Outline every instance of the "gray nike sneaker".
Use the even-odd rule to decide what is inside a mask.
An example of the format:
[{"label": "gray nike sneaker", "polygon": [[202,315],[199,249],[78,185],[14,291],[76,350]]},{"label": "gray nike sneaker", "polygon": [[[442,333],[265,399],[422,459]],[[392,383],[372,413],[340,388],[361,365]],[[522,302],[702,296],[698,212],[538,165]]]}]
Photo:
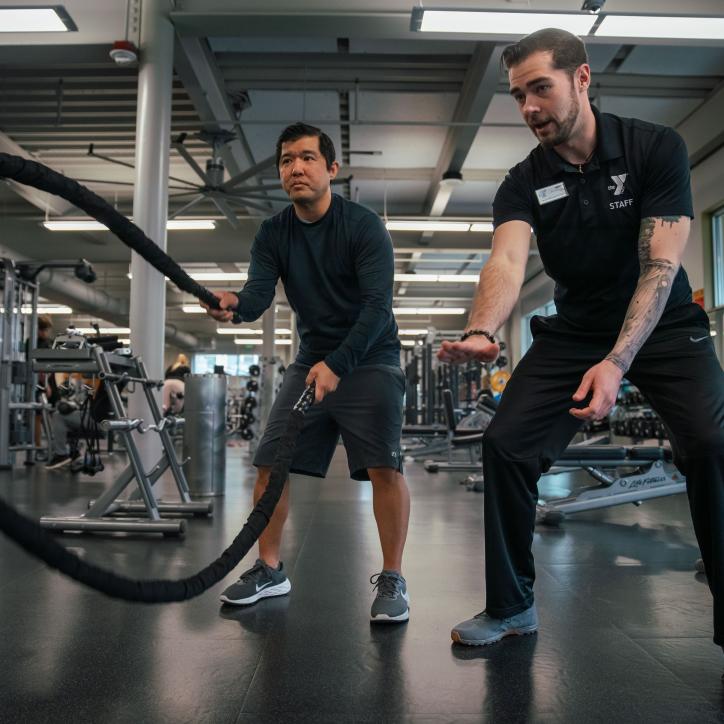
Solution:
[{"label": "gray nike sneaker", "polygon": [[370,580],[377,592],[371,608],[371,621],[378,622],[403,622],[409,620],[409,597],[404,576],[394,571],[384,570],[378,574],[372,576]]},{"label": "gray nike sneaker", "polygon": [[219,599],[224,603],[234,605],[249,605],[255,603],[262,598],[286,595],[291,589],[291,585],[283,570],[283,566],[281,562],[278,569],[272,568],[265,563],[261,559],[257,559],[253,567],[242,574],[239,580],[224,590]]},{"label": "gray nike sneaker", "polygon": [[538,628],[538,620],[536,607],[534,605],[524,611],[510,617],[501,619],[491,617],[484,611],[473,618],[459,624],[452,629],[451,635],[453,642],[475,646],[481,646],[493,644],[508,636],[534,634]]}]

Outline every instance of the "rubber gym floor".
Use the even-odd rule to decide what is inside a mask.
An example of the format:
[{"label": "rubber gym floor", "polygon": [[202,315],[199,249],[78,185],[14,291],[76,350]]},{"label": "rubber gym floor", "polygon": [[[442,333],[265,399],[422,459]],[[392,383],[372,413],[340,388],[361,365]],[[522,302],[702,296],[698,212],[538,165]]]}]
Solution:
[{"label": "rubber gym floor", "polygon": [[[217,595],[243,568],[203,596],[187,603],[160,606],[132,605],[107,598],[56,574],[0,536],[0,722],[204,722],[238,724],[274,722],[724,722],[724,656],[711,641],[711,602],[705,579],[692,568],[698,555],[685,495],[581,514],[568,519],[560,529],[537,529],[534,546],[537,565],[536,591],[541,625],[538,634],[479,649],[451,644],[450,627],[483,609],[482,497],[458,485],[459,474],[427,474],[419,463],[406,466],[413,503],[404,569],[412,601],[410,622],[402,625],[373,625],[367,620],[373,591],[367,579],[381,567],[369,485],[348,480],[344,452],[340,447],[326,481],[296,476],[282,554],[292,583],[292,594],[245,608],[221,607]],[[135,577],[177,578],[191,574],[215,558],[232,539],[249,513],[254,474],[243,448],[229,448],[226,497],[217,500],[214,519],[190,521],[185,540],[119,535],[63,535],[61,541],[87,559]],[[78,514],[124,464],[123,454],[116,454],[100,480],[36,466],[0,472],[0,495],[28,514]],[[253,550],[241,566],[254,561]]]}]

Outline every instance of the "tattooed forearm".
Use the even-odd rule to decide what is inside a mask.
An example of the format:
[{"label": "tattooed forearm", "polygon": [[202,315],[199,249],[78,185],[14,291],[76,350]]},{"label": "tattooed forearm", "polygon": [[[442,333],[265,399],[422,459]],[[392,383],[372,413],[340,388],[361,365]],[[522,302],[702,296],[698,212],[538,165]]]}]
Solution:
[{"label": "tattooed forearm", "polygon": [[669,296],[672,282],[678,270],[678,263],[666,258],[651,258],[651,240],[658,225],[670,230],[682,217],[659,217],[642,219],[639,236],[639,252],[640,272],[638,282],[627,311],[621,331],[614,347],[606,358],[620,368],[623,373],[627,372],[634,358],[660,319]]}]

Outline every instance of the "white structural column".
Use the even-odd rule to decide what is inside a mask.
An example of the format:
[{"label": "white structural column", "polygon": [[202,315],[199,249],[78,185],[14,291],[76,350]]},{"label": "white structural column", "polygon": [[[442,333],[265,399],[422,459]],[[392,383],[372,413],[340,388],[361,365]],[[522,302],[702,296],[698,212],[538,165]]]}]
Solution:
[{"label": "white structural column", "polygon": [[[160,247],[165,250],[168,201],[168,185],[174,34],[173,27],[168,17],[170,6],[169,0],[144,0],[142,6],[136,140],[136,168],[133,211],[135,223]],[[164,367],[165,283],[163,275],[134,252],[131,263],[130,327],[132,349],[143,358],[150,377],[162,379]],[[161,447],[156,435],[143,435],[137,440],[145,466],[150,467],[160,454]],[[142,391],[138,389],[129,401],[129,416],[143,418],[149,425],[150,415]]]}]

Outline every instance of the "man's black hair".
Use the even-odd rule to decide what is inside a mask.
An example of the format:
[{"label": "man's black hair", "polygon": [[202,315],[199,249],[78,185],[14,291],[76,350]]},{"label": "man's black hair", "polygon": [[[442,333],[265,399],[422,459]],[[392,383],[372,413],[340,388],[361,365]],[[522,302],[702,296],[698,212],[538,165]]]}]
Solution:
[{"label": "man's black hair", "polygon": [[319,148],[326,161],[327,168],[330,169],[336,158],[336,154],[333,142],[328,135],[318,128],[301,122],[297,122],[285,128],[280,135],[276,144],[276,167],[279,168],[282,145],[306,137],[317,137],[319,140]]},{"label": "man's black hair", "polygon": [[519,41],[505,48],[502,55],[503,66],[507,70],[519,64],[536,52],[552,52],[553,68],[565,70],[572,76],[578,67],[589,62],[585,46],[578,36],[563,30],[555,28],[547,28],[535,32],[526,36]]}]

